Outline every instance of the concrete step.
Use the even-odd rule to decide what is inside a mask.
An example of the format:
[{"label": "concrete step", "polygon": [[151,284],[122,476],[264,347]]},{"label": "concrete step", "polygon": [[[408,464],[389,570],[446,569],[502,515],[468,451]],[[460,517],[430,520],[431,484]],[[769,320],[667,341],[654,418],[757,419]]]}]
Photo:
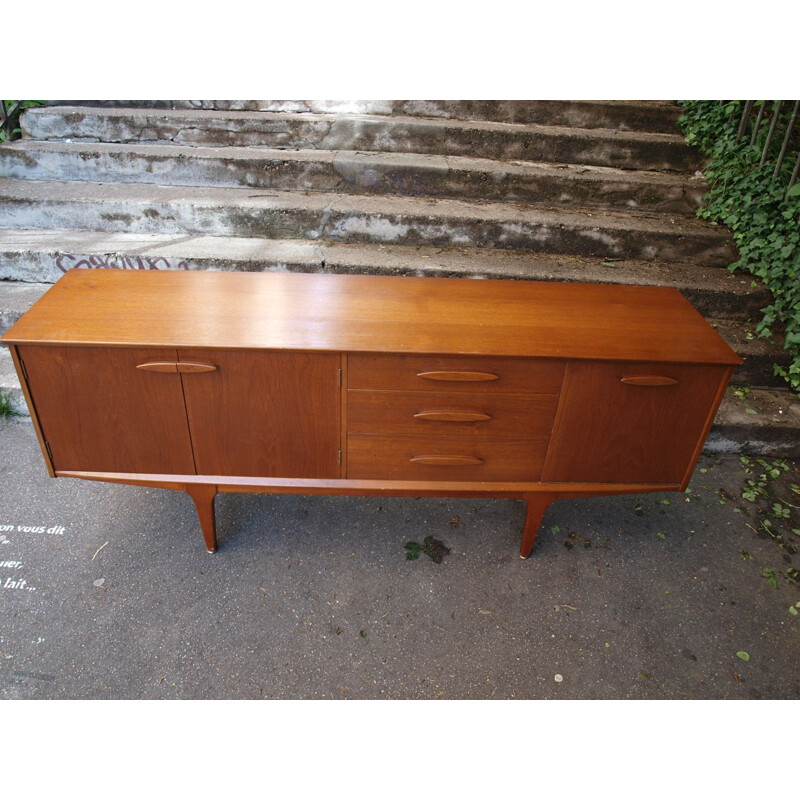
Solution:
[{"label": "concrete step", "polygon": [[323,271],[346,273],[549,280],[671,286],[677,288],[708,318],[745,321],[759,318],[759,311],[772,300],[764,286],[741,274],[733,274],[723,269],[655,261],[615,260],[469,247],[439,247],[356,244],[301,240],[275,240],[259,238],[116,233],[75,230],[0,230],[0,281],[54,282],[69,268],[181,269]]},{"label": "concrete step", "polygon": [[733,386],[727,390],[704,448],[707,453],[742,453],[774,458],[800,458],[800,400],[789,389],[750,389]]},{"label": "concrete step", "polygon": [[677,121],[682,109],[673,101],[582,101],[578,100],[524,101],[424,101],[395,101],[392,112],[402,114],[515,123],[554,125],[584,128],[603,128],[649,132],[678,133]]},{"label": "concrete step", "polygon": [[241,189],[74,182],[27,181],[2,179],[0,183],[0,227],[21,229],[56,228],[118,232],[304,239],[339,242],[433,246],[489,246],[497,248],[609,258],[623,258],[727,266],[737,255],[728,231],[689,217],[643,213],[555,209],[507,203],[481,203],[464,201]]},{"label": "concrete step", "polygon": [[13,411],[22,416],[29,416],[29,412],[13,363],[9,350],[6,346],[0,346],[0,396],[7,397],[10,399],[10,404]]},{"label": "concrete step", "polygon": [[22,114],[21,125],[25,137],[40,140],[83,140],[113,143],[249,146],[278,148],[377,151],[492,158],[694,173],[701,163],[698,152],[687,145],[681,133],[655,133],[602,129],[584,129],[561,126],[400,117],[255,112],[74,108],[45,108],[31,108]]},{"label": "concrete step", "polygon": [[675,133],[681,109],[676,103],[668,101],[571,101],[423,100],[388,101],[372,100],[315,101],[311,100],[159,100],[100,100],[66,101],[47,101],[53,106],[120,108],[245,111],[296,113],[359,114],[414,116],[512,123],[531,123],[593,128]]},{"label": "concrete step", "polygon": [[714,327],[723,339],[744,359],[744,363],[736,368],[732,380],[736,385],[763,388],[774,387],[783,389],[786,385],[785,381],[774,373],[774,366],[777,362],[786,369],[792,361],[782,346],[782,338],[777,336],[767,339],[758,338],[755,334],[755,325],[751,322],[745,322],[738,320],[707,318],[708,322]]},{"label": "concrete step", "polygon": [[288,151],[247,147],[205,147],[47,142],[27,140],[0,147],[0,175],[12,179],[158,184],[312,191],[438,197],[538,204],[561,207],[625,208],[693,215],[707,187],[704,181],[672,173],[623,170],[615,168],[549,164],[447,156],[319,150]]},{"label": "concrete step", "polygon": [[35,283],[4,281],[0,281],[0,337],[42,296],[52,283]]}]

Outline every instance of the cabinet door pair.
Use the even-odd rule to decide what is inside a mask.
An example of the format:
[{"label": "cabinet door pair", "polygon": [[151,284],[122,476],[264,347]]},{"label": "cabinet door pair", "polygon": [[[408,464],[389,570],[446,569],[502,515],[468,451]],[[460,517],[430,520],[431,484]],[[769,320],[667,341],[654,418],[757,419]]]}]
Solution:
[{"label": "cabinet door pair", "polygon": [[[332,354],[182,349],[75,347],[27,345],[17,348],[27,373],[28,384],[44,437],[49,443],[56,471],[77,471],[326,478],[339,476],[340,405],[338,380],[339,356]],[[203,365],[202,371],[181,371],[178,365]]]}]

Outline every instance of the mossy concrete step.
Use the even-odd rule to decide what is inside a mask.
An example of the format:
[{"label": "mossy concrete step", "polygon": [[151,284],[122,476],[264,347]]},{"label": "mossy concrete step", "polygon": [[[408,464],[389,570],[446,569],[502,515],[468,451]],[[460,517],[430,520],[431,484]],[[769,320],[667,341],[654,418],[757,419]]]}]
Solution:
[{"label": "mossy concrete step", "polygon": [[56,228],[118,232],[304,239],[323,241],[445,247],[474,246],[609,258],[627,258],[725,266],[735,260],[736,252],[729,232],[690,217],[640,212],[611,212],[603,210],[567,210],[508,203],[483,203],[452,200],[266,190],[74,182],[24,181],[0,179],[0,227],[21,229]]},{"label": "mossy concrete step", "polygon": [[4,334],[42,295],[53,284],[49,283],[35,283],[4,281],[0,281],[0,337]]},{"label": "mossy concrete step", "polygon": [[12,411],[16,414],[23,416],[29,416],[29,412],[13,363],[9,350],[6,346],[0,344],[0,397],[9,399]]},{"label": "mossy concrete step", "polygon": [[537,100],[355,100],[158,100],[98,100],[64,101],[48,101],[51,106],[75,105],[80,107],[119,108],[244,111],[298,113],[396,115],[513,123],[530,123],[579,127],[674,133],[681,110],[675,102],[667,101]]},{"label": "mossy concrete step", "polygon": [[668,170],[692,174],[700,165],[699,153],[687,145],[682,134],[600,129],[586,129],[549,125],[530,125],[437,119],[285,113],[75,108],[32,108],[23,113],[21,123],[24,137],[40,140],[83,140],[112,143],[250,146],[296,149],[350,150],[429,154],[577,164],[651,170]]},{"label": "mossy concrete step", "polygon": [[677,288],[708,318],[745,321],[759,319],[759,310],[770,303],[770,295],[762,285],[748,276],[717,268],[657,261],[617,260],[470,247],[436,247],[371,244],[350,244],[320,241],[157,234],[106,233],[80,230],[0,230],[0,280],[51,283],[72,267],[144,269],[207,269],[253,271],[276,270],[320,272],[543,280],[671,286]]},{"label": "mossy concrete step", "polygon": [[789,389],[751,389],[732,386],[727,390],[706,443],[704,451],[714,453],[743,453],[778,458],[800,458],[800,400]]},{"label": "mossy concrete step", "polygon": [[135,183],[334,192],[468,199],[568,207],[626,208],[677,214],[694,214],[707,187],[704,181],[671,173],[622,170],[614,168],[548,164],[451,156],[318,150],[289,151],[249,147],[201,147],[21,141],[0,148],[0,175],[12,179]]},{"label": "mossy concrete step", "polygon": [[516,101],[447,100],[424,101],[393,101],[393,113],[472,120],[491,120],[508,123],[519,123],[568,126],[582,128],[605,128],[609,129],[672,133],[678,132],[677,121],[682,109],[675,102],[669,101],[540,100]]},{"label": "mossy concrete step", "polygon": [[736,320],[709,318],[707,320],[717,331],[720,335],[745,362],[734,370],[732,382],[738,385],[763,388],[770,387],[784,388],[788,384],[779,376],[775,375],[774,365],[778,364],[787,369],[791,361],[777,336],[770,339],[758,338],[755,334],[755,324]]}]

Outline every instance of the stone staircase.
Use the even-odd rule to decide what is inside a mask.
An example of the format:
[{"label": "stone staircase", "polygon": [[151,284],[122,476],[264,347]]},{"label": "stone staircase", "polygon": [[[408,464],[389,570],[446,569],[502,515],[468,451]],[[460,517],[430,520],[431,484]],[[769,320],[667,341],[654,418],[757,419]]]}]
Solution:
[{"label": "stone staircase", "polygon": [[[26,110],[22,118],[23,139],[0,148],[0,327],[3,331],[69,268],[290,270],[651,284],[678,287],[745,360],[724,402],[706,448],[775,456],[800,456],[800,407],[772,371],[772,363],[783,360],[781,349],[752,335],[752,323],[770,297],[763,287],[724,268],[737,257],[727,230],[705,224],[694,216],[704,190],[698,154],[687,147],[677,128],[678,105],[658,102],[448,101],[81,101]],[[21,408],[21,394],[5,348],[0,353],[0,391],[9,391]]]}]

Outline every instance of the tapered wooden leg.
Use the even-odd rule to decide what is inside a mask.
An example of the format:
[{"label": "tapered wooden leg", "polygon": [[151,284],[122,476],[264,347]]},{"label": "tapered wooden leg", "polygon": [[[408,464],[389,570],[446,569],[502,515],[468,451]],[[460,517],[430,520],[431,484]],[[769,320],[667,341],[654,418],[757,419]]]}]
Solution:
[{"label": "tapered wooden leg", "polygon": [[526,516],[520,552],[520,558],[527,559],[530,555],[533,547],[545,512],[552,501],[556,499],[557,495],[546,493],[532,493],[524,496],[527,504]]},{"label": "tapered wooden leg", "polygon": [[191,496],[195,503],[206,546],[209,553],[214,553],[217,549],[214,501],[217,491],[217,485],[194,485],[187,484],[184,489]]}]

